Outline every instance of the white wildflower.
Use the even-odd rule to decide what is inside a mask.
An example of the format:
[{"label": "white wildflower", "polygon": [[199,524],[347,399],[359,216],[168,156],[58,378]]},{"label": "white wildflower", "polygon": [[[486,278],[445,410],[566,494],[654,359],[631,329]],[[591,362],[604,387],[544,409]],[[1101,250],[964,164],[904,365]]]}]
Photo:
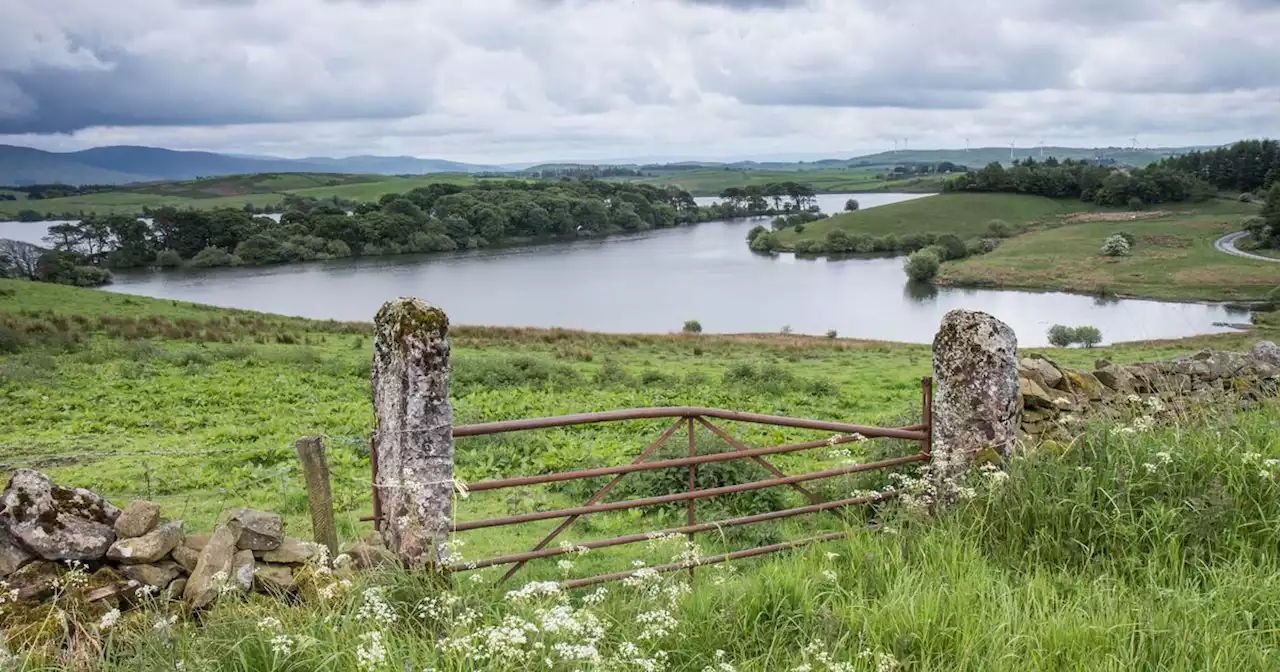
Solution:
[{"label": "white wildflower", "polygon": [[567,573],[573,570],[574,566],[573,561],[566,559],[562,559],[557,562],[557,567],[561,573]]},{"label": "white wildflower", "polygon": [[158,592],[158,588],[152,585],[141,585],[135,589],[134,593],[136,598],[143,599],[148,598],[154,595]]},{"label": "white wildflower", "polygon": [[443,547],[442,562],[447,565],[460,563],[463,559],[463,555],[460,549],[466,544],[463,539],[455,537],[444,542]]},{"label": "white wildflower", "polygon": [[834,582],[838,580],[838,574],[833,570],[828,569],[821,572],[822,576],[827,580],[831,582]]},{"label": "white wildflower", "polygon": [[636,615],[635,621],[644,626],[637,638],[644,641],[665,637],[680,624],[667,610],[653,610]]},{"label": "white wildflower", "polygon": [[553,595],[561,593],[561,588],[559,583],[552,581],[547,581],[539,582],[535,581],[529,583],[517,590],[507,592],[504,599],[513,600],[521,600],[532,597]]},{"label": "white wildflower", "polygon": [[278,634],[270,640],[273,655],[283,658],[291,655],[294,643],[293,637],[283,634]]},{"label": "white wildflower", "polygon": [[396,622],[397,614],[383,596],[381,587],[369,587],[363,593],[363,603],[354,618],[358,621],[372,621],[378,623],[388,624]]},{"label": "white wildflower", "polygon": [[473,573],[467,578],[471,582],[477,584],[485,583],[486,579],[485,579],[484,575],[477,573]]},{"label": "white wildflower", "polygon": [[277,632],[281,630],[283,624],[276,618],[271,616],[267,616],[258,621],[257,626],[260,629],[266,631]]},{"label": "white wildflower", "polygon": [[157,617],[157,619],[153,625],[153,629],[157,631],[167,631],[175,625],[177,621],[177,615],[174,615],[167,618],[162,615]]},{"label": "white wildflower", "polygon": [[841,556],[839,553],[829,551],[825,553],[825,558],[829,561],[837,559]]},{"label": "white wildflower", "polygon": [[727,655],[725,651],[717,649],[714,654],[715,656],[715,662],[711,665],[705,666],[701,672],[736,672],[736,668],[726,660]]},{"label": "white wildflower", "polygon": [[105,613],[101,618],[98,625],[100,630],[107,630],[114,626],[121,616],[121,613],[119,609],[113,608]]},{"label": "white wildflower", "polygon": [[358,645],[356,651],[357,667],[362,670],[370,671],[374,670],[385,662],[387,653],[382,642],[381,631],[371,631],[360,636],[362,643]]},{"label": "white wildflower", "polygon": [[565,553],[572,553],[578,555],[586,554],[589,550],[586,546],[577,545],[568,541],[562,541],[557,545],[561,551]]},{"label": "white wildflower", "polygon": [[583,604],[593,605],[597,605],[603,602],[607,594],[607,588],[603,586],[599,586],[594,592],[582,598]]}]

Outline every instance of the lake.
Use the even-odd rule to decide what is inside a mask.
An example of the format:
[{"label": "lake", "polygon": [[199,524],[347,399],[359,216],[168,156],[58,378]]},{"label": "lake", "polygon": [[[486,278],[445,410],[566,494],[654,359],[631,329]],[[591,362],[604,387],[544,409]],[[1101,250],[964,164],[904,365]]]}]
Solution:
[{"label": "lake", "polygon": [[[698,319],[708,333],[778,332],[785,326],[797,333],[820,334],[835,328],[840,336],[910,342],[930,342],[942,315],[955,307],[986,311],[1013,325],[1023,346],[1046,346],[1045,331],[1055,323],[1098,326],[1107,342],[1184,336],[1227,331],[1213,322],[1248,322],[1248,314],[1218,305],[1134,300],[1106,301],[1074,294],[916,287],[907,284],[900,258],[827,260],[798,259],[791,255],[763,256],[751,253],[744,242],[747,230],[765,220],[736,220],[596,240],[492,250],[340,260],[257,268],[194,269],[164,272],[117,272],[112,291],[317,318],[369,321],[384,300],[411,294],[441,306],[456,324],[560,327],[610,332],[674,332],[690,319]],[[921,194],[852,194],[867,208],[917,197]],[[43,228],[40,224],[0,223],[0,237],[32,232]],[[841,209],[849,194],[822,196],[833,211]]]}]

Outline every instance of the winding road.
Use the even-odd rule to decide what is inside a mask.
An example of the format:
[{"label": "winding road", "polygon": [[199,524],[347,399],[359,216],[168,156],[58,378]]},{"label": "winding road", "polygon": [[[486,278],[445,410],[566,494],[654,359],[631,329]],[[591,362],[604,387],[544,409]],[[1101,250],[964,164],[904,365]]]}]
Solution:
[{"label": "winding road", "polygon": [[1219,251],[1237,256],[1277,263],[1280,263],[1280,258],[1269,257],[1251,253],[1240,250],[1236,247],[1236,242],[1247,235],[1249,231],[1241,231],[1226,235],[1218,239],[1214,243],[1214,247]]}]

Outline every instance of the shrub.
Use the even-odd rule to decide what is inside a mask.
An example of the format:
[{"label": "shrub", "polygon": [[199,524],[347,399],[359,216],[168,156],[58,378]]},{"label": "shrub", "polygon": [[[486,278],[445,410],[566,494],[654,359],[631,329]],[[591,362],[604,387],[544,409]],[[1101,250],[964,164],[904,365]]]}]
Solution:
[{"label": "shrub", "polygon": [[936,245],[942,248],[945,256],[940,256],[938,261],[951,261],[965,258],[968,251],[964,241],[955,234],[943,234],[937,238]]},{"label": "shrub", "polygon": [[799,223],[794,226],[794,231],[797,233],[802,233],[805,229],[805,223]]},{"label": "shrub", "polygon": [[235,265],[239,260],[222,248],[214,247],[210,246],[203,249],[194,256],[191,260],[191,265],[197,267],[221,267]]},{"label": "shrub", "polygon": [[684,322],[682,330],[685,333],[697,334],[703,332],[703,328],[698,320],[688,320]]},{"label": "shrub", "polygon": [[785,335],[793,333],[792,327],[789,325],[783,325],[780,330],[780,333]]},{"label": "shrub", "polygon": [[848,212],[852,212],[858,210],[860,206],[859,202],[855,198],[851,198],[846,201],[844,206],[844,210]]},{"label": "shrub", "polygon": [[1012,233],[1012,227],[1005,221],[999,219],[995,219],[988,222],[987,229],[991,236],[998,238],[1009,237]]},{"label": "shrub", "polygon": [[794,243],[793,249],[796,254],[817,254],[824,251],[824,246],[820,241],[810,240],[799,240]]},{"label": "shrub", "polygon": [[1048,331],[1047,334],[1050,344],[1056,347],[1067,347],[1075,342],[1075,330],[1067,326],[1054,324]]},{"label": "shrub", "polygon": [[775,234],[771,232],[766,232],[756,236],[750,240],[749,247],[752,251],[766,253],[775,252],[778,248],[778,243]]},{"label": "shrub", "polygon": [[1117,235],[1125,239],[1125,240],[1129,245],[1131,249],[1136,246],[1136,238],[1132,233],[1121,231],[1116,233],[1112,235]]},{"label": "shrub", "polygon": [[1129,198],[1127,202],[1127,206],[1129,210],[1138,211],[1143,209],[1144,203],[1142,199],[1138,197],[1134,196]]},{"label": "shrub", "polygon": [[1102,342],[1102,334],[1098,328],[1091,326],[1082,326],[1075,329],[1075,341],[1086,348],[1091,348]]},{"label": "shrub", "polygon": [[839,253],[851,251],[853,250],[852,242],[847,234],[842,230],[837,229],[829,232],[826,237],[825,246],[828,252]]},{"label": "shrub", "polygon": [[873,237],[867,234],[860,234],[852,238],[852,251],[865,254],[875,252],[877,248],[877,240]]},{"label": "shrub", "polygon": [[768,232],[768,230],[764,226],[758,225],[751,228],[748,233],[746,238],[749,244],[753,242],[757,236]]},{"label": "shrub", "polygon": [[877,239],[875,246],[876,251],[885,252],[894,252],[898,250],[901,244],[896,234],[890,233]]},{"label": "shrub", "polygon": [[1252,203],[1254,198],[1253,194],[1248,192],[1244,192],[1239,195],[1238,201],[1244,203]]},{"label": "shrub", "polygon": [[1130,255],[1130,245],[1126,239],[1120,235],[1112,235],[1106,239],[1101,249],[1102,255],[1113,257],[1121,257]]},{"label": "shrub", "polygon": [[[325,254],[335,258],[344,258],[352,256],[352,251],[347,243],[341,240],[334,239],[328,241],[325,247]],[[452,243],[451,238],[449,243]]]},{"label": "shrub", "polygon": [[922,250],[911,254],[905,263],[904,269],[908,277],[913,280],[919,282],[931,281],[936,275],[940,266],[940,261],[936,254],[928,250]]},{"label": "shrub", "polygon": [[837,338],[838,333],[836,329],[829,329],[825,334],[826,338],[833,339]]},{"label": "shrub", "polygon": [[967,245],[968,256],[980,255],[989,253],[995,250],[999,244],[999,239],[995,238],[982,238],[968,241]]}]

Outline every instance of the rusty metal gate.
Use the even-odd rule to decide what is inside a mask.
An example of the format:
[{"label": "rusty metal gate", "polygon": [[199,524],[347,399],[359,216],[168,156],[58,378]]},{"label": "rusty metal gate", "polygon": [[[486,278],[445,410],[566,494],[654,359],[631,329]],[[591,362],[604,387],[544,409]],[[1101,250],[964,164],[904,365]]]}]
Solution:
[{"label": "rusty metal gate", "polygon": [[[512,565],[499,581],[507,580],[531,560],[572,553],[580,549],[594,549],[648,541],[659,535],[686,535],[691,542],[697,533],[827,511],[837,513],[841,508],[894,498],[898,493],[892,492],[828,501],[801,485],[810,481],[928,461],[930,457],[932,431],[932,379],[922,379],[922,423],[907,427],[886,428],[695,407],[670,407],[621,410],[455,426],[452,435],[457,438],[599,423],[667,418],[676,420],[629,464],[480,482],[466,485],[469,493],[606,476],[613,476],[580,506],[454,523],[450,529],[457,532],[562,518],[562,522],[528,551],[447,566],[449,572],[462,572],[500,565]],[[631,509],[675,502],[687,502],[687,524],[683,526],[573,544],[573,548],[547,546],[583,515]],[[849,465],[798,475],[786,475],[765,457],[859,441],[865,438],[888,438],[919,442],[919,452],[870,463]],[[808,506],[700,523],[696,519],[696,500],[780,486],[791,486],[811,502]],[[628,473],[671,468],[688,468],[688,490],[666,495],[610,502],[601,502]],[[709,419],[836,432],[832,438],[764,448],[749,448]],[[704,489],[697,488],[697,465],[741,459],[750,459],[773,475],[770,479]],[[847,537],[849,532],[835,532],[776,544],[697,558],[696,563],[673,563],[647,568],[661,573],[761,555]],[[729,452],[704,455],[695,454],[694,431],[698,425],[707,429],[733,449]],[[646,461],[683,428],[688,436],[688,457]],[[564,588],[575,588],[626,578],[636,572],[632,570],[561,582]],[[373,519],[377,525],[382,517],[376,486],[373,492]],[[375,450],[372,465],[374,484],[378,477]]]}]

